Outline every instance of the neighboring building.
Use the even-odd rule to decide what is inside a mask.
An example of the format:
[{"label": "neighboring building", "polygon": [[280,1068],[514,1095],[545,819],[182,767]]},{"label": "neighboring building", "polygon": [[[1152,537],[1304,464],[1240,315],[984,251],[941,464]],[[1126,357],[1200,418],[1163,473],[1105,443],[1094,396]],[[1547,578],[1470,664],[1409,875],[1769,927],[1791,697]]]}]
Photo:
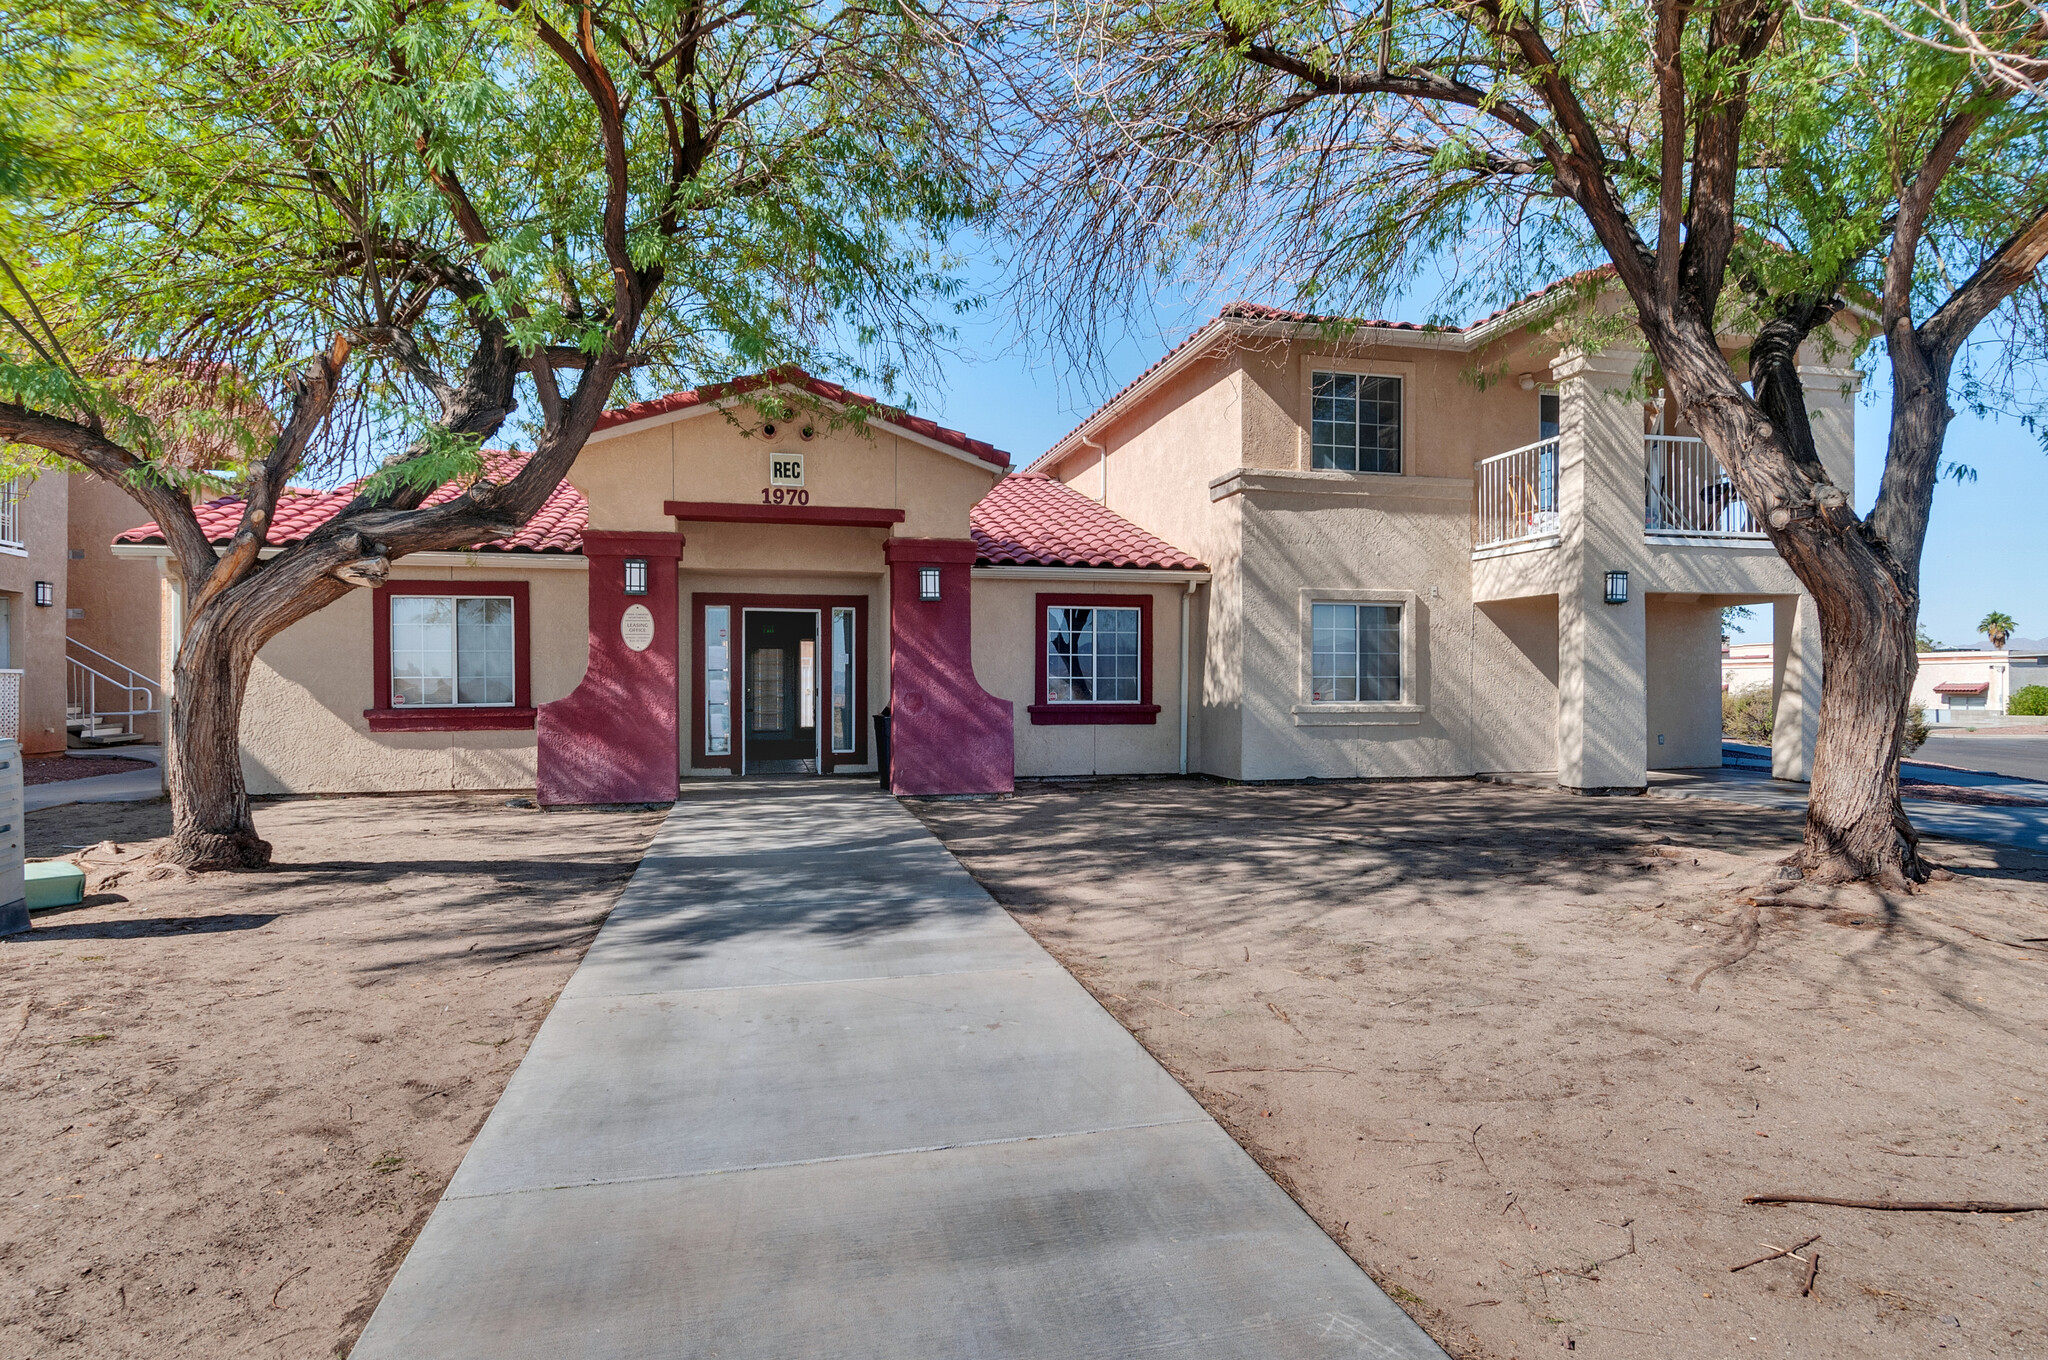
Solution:
[{"label": "neighboring building", "polygon": [[[2029,685],[2048,685],[2048,652],[2027,650],[1954,650],[1921,651],[1911,698],[1925,706],[1932,722],[1966,721],[1974,714],[2004,714],[2012,693]],[[1730,692],[1769,684],[1773,653],[1771,644],[1732,644],[1723,650],[1723,689]]]},{"label": "neighboring building", "polygon": [[108,544],[115,530],[135,519],[135,503],[120,489],[88,476],[49,472],[0,484],[0,728],[5,728],[10,693],[24,754],[61,752],[68,742],[154,737],[158,591],[153,566],[117,561]]},{"label": "neighboring building", "polygon": [[[509,541],[401,559],[382,588],[357,592],[284,632],[260,654],[244,719],[245,766],[252,792],[538,787],[543,802],[665,801],[689,775],[874,770],[873,715],[892,712],[894,788],[916,794],[1001,792],[1017,777],[1198,772],[1236,780],[1461,776],[1490,771],[1550,771],[1574,790],[1641,789],[1648,769],[1719,764],[1719,709],[1711,679],[1723,606],[1771,604],[1790,665],[1777,678],[1777,774],[1803,778],[1810,762],[1819,668],[1813,609],[1700,442],[1634,394],[1639,353],[1562,353],[1545,320],[1586,295],[1579,278],[1465,329],[1350,322],[1339,339],[1315,319],[1241,305],[1226,310],[1017,476],[993,446],[796,373],[667,397],[609,412],[541,517]],[[1853,485],[1852,370],[1804,368],[1824,459],[1839,485]],[[299,538],[346,503],[344,491],[286,497],[274,518],[274,542]],[[750,403],[768,383],[859,422],[762,421]],[[117,555],[164,558],[161,534],[149,525],[120,535]],[[208,531],[224,540],[241,509],[233,500],[206,510]]]}]

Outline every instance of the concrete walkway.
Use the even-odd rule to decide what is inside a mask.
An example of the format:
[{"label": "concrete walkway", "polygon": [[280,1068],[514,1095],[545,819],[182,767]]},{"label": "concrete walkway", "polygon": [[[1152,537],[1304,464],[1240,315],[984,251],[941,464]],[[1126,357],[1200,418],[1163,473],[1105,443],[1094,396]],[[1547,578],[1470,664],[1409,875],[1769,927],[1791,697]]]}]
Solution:
[{"label": "concrete walkway", "polygon": [[161,767],[162,747],[153,745],[133,745],[92,750],[84,754],[151,761],[152,768],[30,786],[24,789],[25,811],[31,811],[77,803],[149,801],[164,795]]},{"label": "concrete walkway", "polygon": [[1006,915],[902,806],[868,786],[813,780],[688,787],[469,1152],[353,1352],[355,1360],[629,1357],[817,1358],[1174,1357],[1208,1360],[1356,1356],[1444,1360],[1433,1345],[1091,997]]}]

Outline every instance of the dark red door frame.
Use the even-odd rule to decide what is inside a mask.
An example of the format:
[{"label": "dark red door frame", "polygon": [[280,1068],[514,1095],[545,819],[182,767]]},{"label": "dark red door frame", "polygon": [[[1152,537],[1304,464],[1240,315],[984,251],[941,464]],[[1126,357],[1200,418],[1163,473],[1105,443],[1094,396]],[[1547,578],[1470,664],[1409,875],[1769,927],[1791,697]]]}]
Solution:
[{"label": "dark red door frame", "polygon": [[[868,765],[868,621],[870,601],[864,596],[833,596],[703,593],[691,593],[692,673],[691,747],[684,768],[724,768],[740,773],[744,738],[744,610],[815,612],[819,620],[819,713],[820,771],[825,774],[838,767]],[[705,706],[709,696],[702,691],[705,668],[705,609],[722,605],[734,610],[730,636],[728,709],[734,750],[727,756],[706,756]],[[831,612],[835,608],[854,609],[854,751],[834,753],[831,749],[829,718],[832,665]]]}]

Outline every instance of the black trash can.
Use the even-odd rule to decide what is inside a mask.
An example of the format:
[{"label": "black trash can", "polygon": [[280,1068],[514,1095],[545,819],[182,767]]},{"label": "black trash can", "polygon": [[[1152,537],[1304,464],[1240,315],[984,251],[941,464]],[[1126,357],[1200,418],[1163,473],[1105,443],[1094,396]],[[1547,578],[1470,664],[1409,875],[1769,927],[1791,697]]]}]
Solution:
[{"label": "black trash can", "polygon": [[880,787],[886,792],[891,786],[891,710],[886,708],[873,717],[877,764]]}]

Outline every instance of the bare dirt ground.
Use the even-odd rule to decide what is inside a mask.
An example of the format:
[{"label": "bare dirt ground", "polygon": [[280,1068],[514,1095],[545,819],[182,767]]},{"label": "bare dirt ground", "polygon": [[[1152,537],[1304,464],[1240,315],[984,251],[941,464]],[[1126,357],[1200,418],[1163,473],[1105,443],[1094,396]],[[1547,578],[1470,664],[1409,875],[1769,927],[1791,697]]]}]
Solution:
[{"label": "bare dirt ground", "polygon": [[[2048,1201],[2048,861],[2006,849],[1939,842],[1934,853],[1958,875],[1909,898],[1775,883],[1775,861],[1797,843],[1796,817],[1689,798],[1582,799],[1542,790],[1469,783],[1231,787],[1171,781],[1040,787],[1003,802],[919,804],[917,811],[974,873],[1454,1356],[1505,1360],[1560,1351],[1667,1360],[1769,1354],[1811,1357],[2039,1356],[2048,1353],[2048,1214],[1968,1215],[1744,1205],[1747,1194],[1796,1191],[1851,1199]],[[1802,1263],[1781,1258],[1731,1275],[1729,1267],[1818,1234],[1819,1271],[1809,1298]]]},{"label": "bare dirt ground", "polygon": [[122,866],[169,829],[164,803],[70,806],[28,814],[28,854],[38,858],[109,840],[89,856],[88,898],[81,907],[35,914],[33,932],[0,939],[0,1356],[324,1357],[345,1354],[660,821],[660,814],[515,810],[500,795],[288,800],[259,804],[255,818],[282,866],[268,872],[203,876]]}]

